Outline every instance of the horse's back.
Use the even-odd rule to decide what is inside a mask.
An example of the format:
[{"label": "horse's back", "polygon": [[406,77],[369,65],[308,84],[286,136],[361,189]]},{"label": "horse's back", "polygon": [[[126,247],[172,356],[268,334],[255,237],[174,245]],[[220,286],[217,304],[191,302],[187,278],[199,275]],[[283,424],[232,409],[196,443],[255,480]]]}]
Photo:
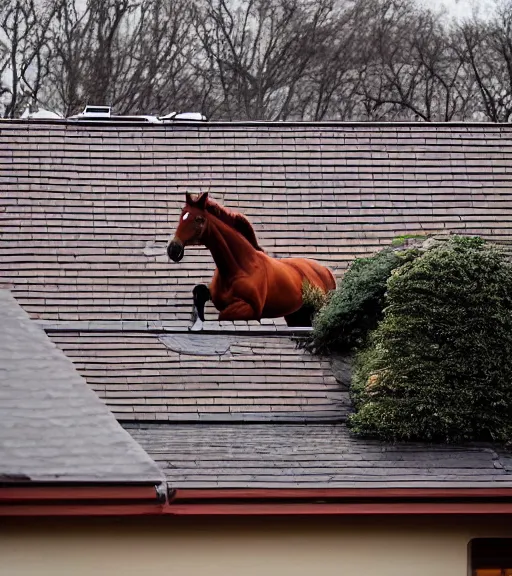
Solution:
[{"label": "horse's back", "polygon": [[285,259],[280,259],[280,262],[297,270],[301,276],[309,281],[313,285],[327,292],[336,288],[336,281],[330,269],[314,260],[303,258],[287,258]]}]

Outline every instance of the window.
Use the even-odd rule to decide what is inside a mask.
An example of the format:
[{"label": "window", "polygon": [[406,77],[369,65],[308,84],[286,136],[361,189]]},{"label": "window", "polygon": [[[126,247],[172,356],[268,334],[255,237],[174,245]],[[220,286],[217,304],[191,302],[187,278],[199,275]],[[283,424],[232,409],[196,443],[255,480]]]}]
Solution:
[{"label": "window", "polygon": [[512,538],[501,538],[491,539],[484,538],[471,540],[470,548],[472,576],[512,576]]}]

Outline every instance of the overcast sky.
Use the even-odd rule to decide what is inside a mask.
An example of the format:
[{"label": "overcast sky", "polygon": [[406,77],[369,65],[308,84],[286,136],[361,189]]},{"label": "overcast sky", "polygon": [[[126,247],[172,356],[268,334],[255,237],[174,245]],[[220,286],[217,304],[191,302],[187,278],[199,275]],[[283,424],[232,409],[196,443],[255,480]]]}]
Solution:
[{"label": "overcast sky", "polygon": [[432,5],[438,7],[445,7],[449,15],[459,19],[462,19],[466,17],[470,17],[474,8],[476,8],[481,14],[483,17],[489,10],[490,0],[418,0],[419,5]]}]

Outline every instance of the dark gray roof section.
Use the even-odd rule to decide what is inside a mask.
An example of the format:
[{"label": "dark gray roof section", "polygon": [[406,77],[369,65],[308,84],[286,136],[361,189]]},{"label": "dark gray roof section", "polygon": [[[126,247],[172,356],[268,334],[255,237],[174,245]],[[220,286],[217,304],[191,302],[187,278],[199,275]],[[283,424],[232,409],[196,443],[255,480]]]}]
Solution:
[{"label": "dark gray roof section", "polygon": [[72,363],[49,339],[41,328],[36,325],[20,307],[8,291],[0,290],[0,479],[15,479],[37,481],[143,481],[160,482],[164,478],[162,472],[145,452],[117,422],[107,408],[88,387],[85,381],[76,371]]},{"label": "dark gray roof section", "polygon": [[247,424],[241,425],[143,425],[129,430],[132,435],[165,471],[171,488],[367,488],[452,487],[457,488],[512,487],[512,458],[491,447],[461,447],[437,446],[415,443],[393,445],[354,438],[343,424],[271,425]]}]

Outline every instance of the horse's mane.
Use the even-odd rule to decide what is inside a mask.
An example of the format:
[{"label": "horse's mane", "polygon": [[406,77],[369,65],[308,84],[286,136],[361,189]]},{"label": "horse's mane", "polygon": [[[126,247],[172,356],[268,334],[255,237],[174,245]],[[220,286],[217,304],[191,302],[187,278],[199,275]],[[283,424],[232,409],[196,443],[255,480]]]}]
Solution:
[{"label": "horse's mane", "polygon": [[247,218],[243,215],[232,211],[226,208],[214,201],[208,198],[205,206],[205,210],[229,226],[233,228],[245,237],[256,250],[263,252],[265,251],[259,246],[253,226]]}]

